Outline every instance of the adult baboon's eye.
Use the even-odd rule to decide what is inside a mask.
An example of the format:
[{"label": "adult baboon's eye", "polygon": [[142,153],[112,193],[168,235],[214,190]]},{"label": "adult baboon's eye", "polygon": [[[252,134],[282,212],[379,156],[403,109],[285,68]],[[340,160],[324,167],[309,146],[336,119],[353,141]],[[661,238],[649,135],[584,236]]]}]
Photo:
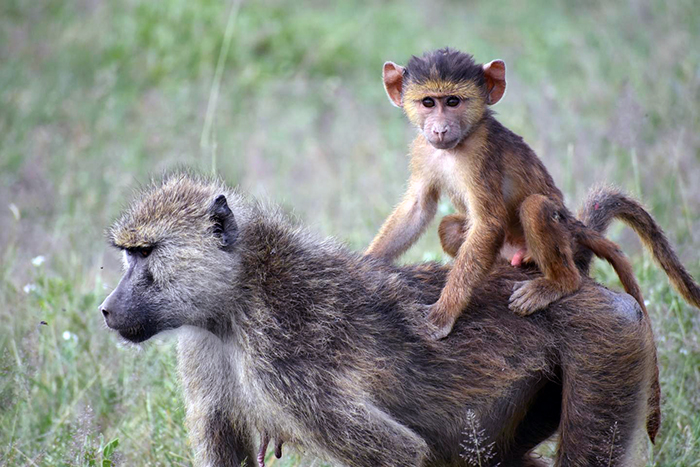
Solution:
[{"label": "adult baboon's eye", "polygon": [[429,108],[434,107],[435,103],[434,99],[430,97],[425,97],[427,98],[423,98],[422,101],[423,106],[427,107]]},{"label": "adult baboon's eye", "polygon": [[450,107],[455,107],[459,105],[460,101],[460,100],[458,97],[454,96],[449,96],[446,100],[446,105]]},{"label": "adult baboon's eye", "polygon": [[145,258],[149,256],[153,250],[153,247],[149,246],[150,247],[140,247],[127,249],[127,254],[131,256],[136,256],[140,257]]}]

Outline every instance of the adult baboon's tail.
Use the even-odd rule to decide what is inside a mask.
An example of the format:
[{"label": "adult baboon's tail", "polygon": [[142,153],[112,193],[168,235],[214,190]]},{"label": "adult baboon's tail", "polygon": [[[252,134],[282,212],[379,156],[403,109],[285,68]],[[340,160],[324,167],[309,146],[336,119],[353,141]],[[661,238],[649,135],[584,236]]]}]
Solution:
[{"label": "adult baboon's tail", "polygon": [[[683,298],[695,307],[700,308],[700,287],[682,265],[675,252],[669,243],[663,231],[649,213],[644,209],[640,203],[617,190],[609,187],[601,187],[591,191],[579,214],[579,219],[587,226],[601,233],[605,231],[613,219],[619,219],[634,230],[639,236],[645,246],[652,254],[655,260],[666,273],[673,285]],[[588,270],[592,254],[588,251],[577,251],[577,262],[584,270]]]}]

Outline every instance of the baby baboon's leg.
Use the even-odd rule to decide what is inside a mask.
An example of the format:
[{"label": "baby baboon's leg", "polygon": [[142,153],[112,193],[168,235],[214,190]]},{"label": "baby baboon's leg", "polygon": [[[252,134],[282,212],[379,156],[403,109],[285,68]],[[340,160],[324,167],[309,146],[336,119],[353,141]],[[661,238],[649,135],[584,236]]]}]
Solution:
[{"label": "baby baboon's leg", "polygon": [[509,307],[519,315],[526,316],[538,310],[545,308],[553,302],[576,291],[580,285],[580,275],[573,260],[572,236],[566,224],[561,206],[542,195],[530,195],[521,205],[520,218],[524,233],[528,252],[543,273],[544,277],[517,283],[511,296]]},{"label": "baby baboon's leg", "polygon": [[467,224],[468,220],[466,216],[462,214],[452,214],[444,217],[441,221],[438,230],[441,245],[444,252],[453,257],[455,257],[461,245],[464,241],[468,228]]},{"label": "baby baboon's leg", "polygon": [[[469,217],[463,214],[451,214],[446,216],[442,219],[438,229],[439,237],[443,251],[450,256],[455,257],[461,245],[464,241],[469,228]],[[517,244],[510,245],[507,238],[502,255],[510,260],[512,266],[520,267],[532,262],[532,260],[526,248]]]}]

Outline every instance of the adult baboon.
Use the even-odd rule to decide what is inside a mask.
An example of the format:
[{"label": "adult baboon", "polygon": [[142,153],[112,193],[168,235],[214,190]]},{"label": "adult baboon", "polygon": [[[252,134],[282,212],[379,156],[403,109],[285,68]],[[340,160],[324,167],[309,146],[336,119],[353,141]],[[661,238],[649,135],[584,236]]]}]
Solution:
[{"label": "adult baboon", "polygon": [[389,466],[541,465],[530,454],[533,448],[558,431],[557,466],[623,465],[632,462],[650,410],[648,398],[654,379],[654,346],[649,324],[635,300],[584,279],[580,291],[525,319],[507,310],[513,281],[531,278],[536,274],[500,264],[475,292],[473,300],[446,340],[434,341],[424,334],[425,317],[418,314],[439,297],[449,269],[437,264],[398,266],[359,255],[330,240],[320,240],[275,211],[245,199],[220,183],[177,173],[147,188],[111,229],[111,243],[124,251],[126,271],[121,281],[100,307],[108,326],[130,341],[139,343],[164,330],[178,328],[179,370],[186,398],[188,425],[198,465],[216,466],[255,462],[253,435],[261,433],[320,456],[336,464],[356,467]]}]

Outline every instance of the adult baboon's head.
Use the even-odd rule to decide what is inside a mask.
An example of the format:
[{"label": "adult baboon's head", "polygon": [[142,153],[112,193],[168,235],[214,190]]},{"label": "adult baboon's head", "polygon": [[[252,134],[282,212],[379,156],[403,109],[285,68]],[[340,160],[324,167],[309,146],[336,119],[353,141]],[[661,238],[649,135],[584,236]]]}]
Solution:
[{"label": "adult baboon's head", "polygon": [[217,312],[226,299],[230,300],[238,263],[237,242],[240,231],[240,221],[246,219],[248,210],[239,196],[219,182],[182,174],[168,176],[162,183],[154,183],[145,189],[114,225],[109,234],[110,242],[123,252],[124,274],[118,285],[99,307],[107,325],[131,342],[142,342],[162,331],[186,325],[192,325],[211,329],[231,324],[221,323]]}]

